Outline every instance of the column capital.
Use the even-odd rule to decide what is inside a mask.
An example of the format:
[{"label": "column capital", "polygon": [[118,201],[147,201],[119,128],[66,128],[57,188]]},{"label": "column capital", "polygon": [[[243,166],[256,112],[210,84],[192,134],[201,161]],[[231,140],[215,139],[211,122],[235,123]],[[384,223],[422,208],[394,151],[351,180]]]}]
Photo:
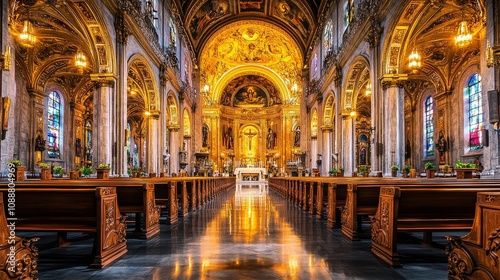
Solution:
[{"label": "column capital", "polygon": [[179,128],[180,130],[180,125],[178,124],[168,124],[167,127],[170,131],[174,132],[178,132]]},{"label": "column capital", "polygon": [[98,87],[104,86],[105,87],[114,87],[115,81],[116,83],[116,78],[113,73],[99,73],[97,74],[90,74],[91,81],[93,81],[96,85]]},{"label": "column capital", "polygon": [[403,88],[404,84],[405,81],[408,80],[408,74],[386,74],[381,77],[382,86],[383,90],[387,90],[385,89],[392,87],[396,87]]},{"label": "column capital", "polygon": [[126,45],[128,42],[128,38],[131,33],[125,21],[124,16],[125,13],[124,10],[120,10],[116,13],[115,18],[115,20],[114,25],[116,33],[116,41],[121,44]]},{"label": "column capital", "polygon": [[331,125],[323,125],[322,124],[321,129],[323,133],[328,133],[333,131],[333,126]]}]

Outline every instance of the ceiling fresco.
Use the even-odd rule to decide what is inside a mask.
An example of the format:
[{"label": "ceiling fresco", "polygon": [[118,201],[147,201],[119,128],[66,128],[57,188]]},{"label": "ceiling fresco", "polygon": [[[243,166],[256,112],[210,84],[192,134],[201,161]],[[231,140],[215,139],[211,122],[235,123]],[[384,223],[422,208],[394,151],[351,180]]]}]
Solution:
[{"label": "ceiling fresco", "polygon": [[254,65],[263,66],[274,71],[289,88],[300,80],[301,70],[303,66],[301,53],[297,45],[284,32],[273,25],[264,22],[256,21],[245,21],[237,24],[232,24],[221,30],[211,38],[203,50],[201,57],[201,82],[208,85],[212,88],[219,83],[220,79],[227,72],[233,68],[242,65]]}]

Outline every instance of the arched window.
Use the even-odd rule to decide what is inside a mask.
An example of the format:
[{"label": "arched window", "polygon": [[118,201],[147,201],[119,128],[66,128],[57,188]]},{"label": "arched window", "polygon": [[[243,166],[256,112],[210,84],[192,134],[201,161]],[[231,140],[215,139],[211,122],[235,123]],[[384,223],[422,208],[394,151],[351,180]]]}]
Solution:
[{"label": "arched window", "polygon": [[61,99],[59,93],[53,90],[48,96],[47,113],[47,129],[48,133],[47,137],[48,147],[48,158],[60,158],[60,145],[62,140],[61,119]]},{"label": "arched window", "polygon": [[147,0],[146,3],[146,8],[150,18],[156,30],[157,28],[158,30],[158,1],[156,0]]},{"label": "arched window", "polygon": [[434,130],[434,104],[433,99],[430,95],[425,101],[424,108],[424,144],[425,142],[424,148],[425,146],[424,154],[426,157],[429,156],[433,156],[434,154],[434,142],[433,138]]},{"label": "arched window", "polygon": [[466,88],[464,89],[465,119],[465,126],[464,130],[466,135],[465,139],[468,139],[469,145],[469,151],[474,151],[483,149],[482,129],[481,127],[483,120],[483,111],[481,93],[481,76],[476,73],[470,78]]},{"label": "arched window", "polygon": [[317,79],[318,77],[318,58],[316,53],[314,53],[314,54],[311,65],[312,71],[313,79]]}]

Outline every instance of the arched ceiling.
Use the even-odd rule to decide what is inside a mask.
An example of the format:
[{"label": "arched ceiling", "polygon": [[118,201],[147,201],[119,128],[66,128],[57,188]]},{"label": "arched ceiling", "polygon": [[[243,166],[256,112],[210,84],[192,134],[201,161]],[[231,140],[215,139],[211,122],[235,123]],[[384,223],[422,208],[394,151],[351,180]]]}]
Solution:
[{"label": "arched ceiling", "polygon": [[[228,25],[217,32],[207,41],[201,53],[200,66],[201,85],[207,85],[212,89],[222,89],[235,77],[244,74],[234,69],[243,67],[248,74],[263,72],[274,73],[274,78],[270,78],[276,87],[283,87],[289,90],[281,90],[281,98],[287,98],[290,90],[294,84],[300,84],[303,64],[303,54],[295,42],[288,36],[286,32],[272,24],[262,21],[250,21],[246,20]],[[212,92],[213,99],[217,100],[221,92]]]},{"label": "arched ceiling", "polygon": [[[24,21],[29,20],[32,24],[37,40],[33,48],[19,46],[16,50],[16,66],[19,67],[30,88],[42,90],[52,80],[67,86],[68,91],[74,92],[82,98],[88,89],[91,82],[89,78],[78,74],[113,72],[112,49],[106,28],[101,24],[103,21],[100,14],[95,13],[99,10],[94,5],[93,1],[48,1],[26,0],[10,1],[9,10],[9,31],[17,39],[22,30]],[[87,58],[87,67],[80,71],[74,64],[74,58],[77,50],[82,50]]]},{"label": "arched ceiling", "polygon": [[[392,35],[385,47],[384,72],[391,73],[409,73],[408,64],[408,57],[413,48],[417,48],[422,58],[422,67],[418,72],[422,78],[431,81],[438,92],[450,91],[454,86],[454,79],[460,75],[466,65],[470,65],[470,61],[479,59],[479,46],[480,37],[484,35],[486,15],[483,0],[418,1],[414,0],[408,3],[401,12],[400,16],[395,19]],[[469,30],[474,36],[470,45],[463,48],[457,47],[454,42],[459,23],[465,19],[468,23]]]},{"label": "arched ceiling", "polygon": [[197,53],[199,53],[206,41],[221,28],[227,25],[244,20],[262,20],[281,28],[293,39],[303,52],[305,52],[313,39],[319,18],[327,0],[311,0],[307,1],[297,0],[196,0],[192,1],[182,0],[176,0],[182,11],[183,24],[186,28],[189,37]]}]

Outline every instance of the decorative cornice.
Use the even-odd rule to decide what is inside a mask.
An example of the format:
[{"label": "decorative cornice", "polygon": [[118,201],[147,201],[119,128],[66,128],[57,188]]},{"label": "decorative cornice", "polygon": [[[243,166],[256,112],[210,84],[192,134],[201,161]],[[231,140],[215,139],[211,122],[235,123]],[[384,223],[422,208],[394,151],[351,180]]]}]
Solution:
[{"label": "decorative cornice", "polygon": [[405,81],[409,78],[407,74],[397,74],[395,75],[391,74],[386,74],[381,79],[383,91],[391,87],[394,87],[403,88],[404,86]]},{"label": "decorative cornice", "polygon": [[120,10],[116,13],[115,18],[115,20],[114,24],[116,33],[116,40],[118,43],[126,45],[127,44],[129,35],[131,34],[129,29],[126,24],[124,17],[124,10]]},{"label": "decorative cornice", "polygon": [[114,86],[116,79],[116,78],[113,73],[99,73],[97,74],[90,74],[91,81],[94,82],[95,86],[98,87],[105,86],[110,87],[114,87]]}]

